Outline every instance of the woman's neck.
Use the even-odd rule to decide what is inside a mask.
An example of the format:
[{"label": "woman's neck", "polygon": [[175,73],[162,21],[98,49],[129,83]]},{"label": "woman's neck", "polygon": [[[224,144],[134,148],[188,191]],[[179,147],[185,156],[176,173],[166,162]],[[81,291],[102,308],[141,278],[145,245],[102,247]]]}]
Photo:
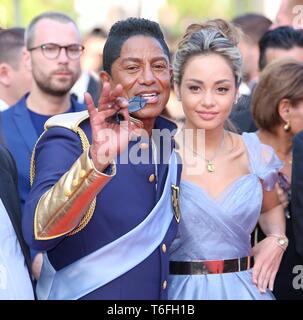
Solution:
[{"label": "woman's neck", "polygon": [[28,109],[39,114],[44,115],[54,115],[58,114],[63,113],[69,110],[70,106],[70,94],[68,93],[62,96],[56,96],[44,93],[40,90],[36,90],[33,88],[28,97],[26,102]]},{"label": "woman's neck", "polygon": [[[210,158],[216,153],[217,153],[220,146],[223,147],[222,144],[224,137],[224,126],[209,130],[195,128],[187,125],[186,123],[184,127],[184,128],[187,133],[185,133],[189,136],[192,134],[193,139],[192,140],[193,151],[200,154],[205,152],[205,157],[206,159]],[[205,145],[205,150],[201,150],[201,141],[204,141],[203,146],[204,147]],[[192,133],[190,131],[191,129]]]},{"label": "woman's neck", "polygon": [[270,132],[266,130],[260,129],[257,133],[262,143],[270,145],[281,159],[281,160],[285,160],[292,150],[292,141],[293,135],[290,133],[285,131],[282,126],[278,126],[274,132]]}]

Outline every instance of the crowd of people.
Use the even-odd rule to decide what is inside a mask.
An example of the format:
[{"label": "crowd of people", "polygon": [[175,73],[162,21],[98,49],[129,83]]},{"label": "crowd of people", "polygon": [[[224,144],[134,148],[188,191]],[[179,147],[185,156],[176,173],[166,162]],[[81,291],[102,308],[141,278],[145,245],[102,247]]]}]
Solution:
[{"label": "crowd of people", "polygon": [[[26,29],[14,28],[0,30],[0,217],[1,222],[0,269],[0,299],[101,300],[278,300],[303,299],[303,289],[294,281],[303,260],[303,30],[292,27],[291,8],[300,1],[283,0],[275,24],[260,14],[247,14],[228,21],[216,19],[189,25],[172,55],[159,24],[148,19],[131,17],[114,23],[108,33],[97,27],[82,40],[76,21],[61,12],[45,12],[35,17]],[[183,109],[182,113],[172,111],[175,105]]]}]

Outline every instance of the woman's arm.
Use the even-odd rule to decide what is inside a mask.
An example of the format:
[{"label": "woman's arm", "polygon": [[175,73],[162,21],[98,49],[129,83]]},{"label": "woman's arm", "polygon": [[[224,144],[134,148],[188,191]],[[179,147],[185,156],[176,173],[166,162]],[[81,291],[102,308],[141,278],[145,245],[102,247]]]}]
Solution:
[{"label": "woman's arm", "polygon": [[[284,252],[287,246],[287,239],[285,235],[285,219],[283,207],[280,203],[275,190],[267,191],[263,188],[263,198],[261,215],[259,219],[259,224],[262,230],[266,234],[266,238],[257,244],[253,249],[253,254],[255,258],[255,264],[253,270],[253,281],[261,292],[265,292],[267,287],[271,290],[273,290],[274,282]],[[282,243],[284,238],[284,244]]]},{"label": "woman's arm", "polygon": [[259,224],[261,228],[265,235],[276,234],[285,235],[286,227],[284,211],[283,207],[279,199],[275,189],[271,191],[265,191],[263,188],[263,200],[262,204],[261,215],[259,219]]}]

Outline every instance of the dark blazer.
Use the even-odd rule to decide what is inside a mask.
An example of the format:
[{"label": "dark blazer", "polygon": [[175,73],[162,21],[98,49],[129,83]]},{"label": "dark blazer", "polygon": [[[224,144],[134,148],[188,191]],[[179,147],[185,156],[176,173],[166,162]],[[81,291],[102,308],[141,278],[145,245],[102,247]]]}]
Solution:
[{"label": "dark blazer", "polygon": [[296,250],[299,255],[303,260],[303,131],[302,131],[294,137],[293,142],[293,154],[292,177],[292,184],[291,188],[292,192],[291,197],[291,207],[294,236]]},{"label": "dark blazer", "polygon": [[241,134],[244,132],[253,132],[257,131],[257,128],[252,117],[251,111],[247,109],[248,110],[243,110],[239,111],[235,114],[232,114],[230,118],[230,119],[232,122],[236,127],[239,134]]},{"label": "dark blazer", "polygon": [[253,132],[257,131],[257,128],[255,123],[254,122],[251,111],[251,102],[252,96],[250,95],[242,95],[237,104],[235,104],[231,113],[230,118],[232,122],[236,127],[239,133],[241,134],[244,132]]},{"label": "dark blazer", "polygon": [[31,264],[30,259],[29,250],[23,238],[22,232],[21,221],[20,207],[19,202],[19,197],[17,187],[17,172],[15,163],[13,159],[8,150],[7,150],[2,146],[0,144],[0,197],[4,205],[9,216],[18,239],[23,253],[25,258],[26,263],[29,270]]},{"label": "dark blazer", "polygon": [[[18,171],[18,186],[21,203],[21,209],[22,209],[30,189],[30,162],[33,149],[38,138],[38,136],[33,124],[26,105],[26,101],[28,94],[27,94],[13,106],[3,112],[1,116],[2,120],[2,131],[4,143],[11,153],[16,163]],[[71,98],[71,105],[74,112],[84,111],[86,108],[83,104],[79,104],[74,98]]]},{"label": "dark blazer", "polygon": [[251,89],[251,93],[248,95],[242,95],[239,100],[233,107],[230,117],[231,122],[237,127],[238,133],[242,134],[244,132],[253,132],[257,131],[257,127],[254,121],[251,110],[252,101],[253,93],[257,84],[255,83]]}]

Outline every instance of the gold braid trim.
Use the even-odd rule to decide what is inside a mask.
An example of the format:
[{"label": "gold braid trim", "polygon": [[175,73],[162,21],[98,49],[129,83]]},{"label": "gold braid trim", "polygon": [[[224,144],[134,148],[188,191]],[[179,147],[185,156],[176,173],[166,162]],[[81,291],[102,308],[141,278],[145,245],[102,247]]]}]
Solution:
[{"label": "gold braid trim", "polygon": [[[67,236],[71,236],[79,232],[80,231],[88,224],[92,217],[96,206],[96,196],[91,203],[90,206],[77,227],[69,233],[68,232]],[[78,127],[76,131],[76,132],[79,136],[82,144],[83,151],[85,151],[88,149],[90,145],[86,135],[83,130],[79,127]]]},{"label": "gold braid trim", "polygon": [[35,144],[34,148],[32,152],[30,164],[30,187],[32,187],[34,181],[35,175],[35,155],[36,147],[38,143],[42,137],[45,132],[45,130],[39,137]]},{"label": "gold braid trim", "polygon": [[[88,224],[92,217],[96,206],[96,196],[91,203],[90,206],[77,227],[73,230],[66,235],[70,236],[74,235],[80,231]],[[30,164],[30,186],[32,186],[35,176],[35,153],[36,147],[38,143],[47,129],[40,135],[40,136],[35,144],[32,154]],[[82,146],[83,151],[86,151],[89,147],[90,145],[87,137],[83,130],[79,127],[75,128],[77,129],[72,129],[73,131],[79,135]]]}]

